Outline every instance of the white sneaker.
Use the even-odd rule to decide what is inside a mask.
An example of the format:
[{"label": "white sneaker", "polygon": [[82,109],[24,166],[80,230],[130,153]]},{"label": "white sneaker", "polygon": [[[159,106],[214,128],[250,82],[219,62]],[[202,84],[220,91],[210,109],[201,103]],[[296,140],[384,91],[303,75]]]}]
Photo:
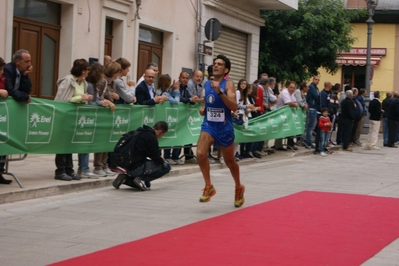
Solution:
[{"label": "white sneaker", "polygon": [[107,176],[107,175],[105,171],[101,169],[99,170],[96,169],[92,172],[95,174],[99,176],[103,176],[103,177]]},{"label": "white sneaker", "polygon": [[365,144],[363,148],[366,150],[370,150],[372,148],[367,144]]},{"label": "white sneaker", "polygon": [[370,150],[380,150],[380,148],[376,146],[370,146],[370,148],[369,146]]},{"label": "white sneaker", "polygon": [[182,165],[185,163],[180,159],[176,159],[178,160],[174,160],[177,165]]},{"label": "white sneaker", "polygon": [[109,168],[107,168],[103,170],[106,174],[108,176],[113,176],[117,173],[111,171]]},{"label": "white sneaker", "polygon": [[98,179],[99,177],[99,176],[89,171],[85,172],[82,172],[78,174],[82,177],[84,177],[92,179]]},{"label": "white sneaker", "polygon": [[224,158],[222,156],[219,160],[220,164],[225,164]]},{"label": "white sneaker", "polygon": [[328,155],[324,152],[321,152],[320,155],[324,157]]},{"label": "white sneaker", "polygon": [[210,164],[215,164],[215,160],[211,157],[208,156],[208,160]]},{"label": "white sneaker", "polygon": [[189,163],[198,164],[198,162],[196,158],[194,157],[190,159],[186,159],[185,162],[185,163]]},{"label": "white sneaker", "polygon": [[166,159],[166,162],[170,165],[176,165],[177,164],[176,161],[170,158]]}]

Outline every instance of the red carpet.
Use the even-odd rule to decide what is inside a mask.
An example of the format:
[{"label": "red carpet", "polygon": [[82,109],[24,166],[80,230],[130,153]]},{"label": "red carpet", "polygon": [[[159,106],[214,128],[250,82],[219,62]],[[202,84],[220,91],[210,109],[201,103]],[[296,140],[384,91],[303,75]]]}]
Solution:
[{"label": "red carpet", "polygon": [[243,209],[138,240],[86,255],[57,263],[52,265],[191,265],[358,265],[369,259],[387,245],[399,237],[399,199],[347,194],[312,192],[302,192]]}]

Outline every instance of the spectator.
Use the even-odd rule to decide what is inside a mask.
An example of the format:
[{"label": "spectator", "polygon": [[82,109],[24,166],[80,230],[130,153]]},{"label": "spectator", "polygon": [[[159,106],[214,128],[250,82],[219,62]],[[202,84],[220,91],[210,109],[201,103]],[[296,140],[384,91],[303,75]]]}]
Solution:
[{"label": "spectator", "polygon": [[360,114],[360,118],[356,126],[356,128],[354,134],[354,141],[353,141],[357,146],[361,146],[362,144],[360,141],[360,135],[362,131],[364,123],[365,118],[367,114],[366,104],[365,99],[366,92],[365,89],[360,89],[359,92],[358,96],[356,98],[360,105],[359,104]]},{"label": "spectator", "polygon": [[171,88],[171,79],[169,75],[165,74],[166,75],[161,75],[159,79],[159,87],[156,92],[156,95],[165,96],[166,101],[168,101],[173,105],[177,105],[180,101],[180,95],[179,86],[176,86],[176,82],[174,81],[173,80],[173,85]]},{"label": "spectator", "polygon": [[[3,75],[5,63],[4,59],[0,57],[0,98],[7,98],[8,96],[8,92],[9,91],[5,90],[5,78]],[[5,162],[0,162],[0,184],[9,184],[13,181],[11,180],[5,179],[2,173],[6,172],[5,171]],[[0,161],[6,159],[6,156],[0,156]]]},{"label": "spectator", "polygon": [[339,116],[339,125],[338,127],[342,129],[342,150],[345,151],[352,151],[352,150],[349,146],[353,124],[353,122],[356,117],[356,111],[354,102],[352,101],[353,95],[353,94],[352,90],[347,90],[345,93],[346,95],[344,100],[342,101],[341,106],[341,112]]},{"label": "spectator", "polygon": [[132,166],[127,169],[127,174],[119,174],[113,182],[113,186],[117,189],[123,184],[129,186],[138,188],[143,191],[150,189],[152,181],[163,176],[168,173],[171,169],[170,165],[164,161],[164,159],[160,156],[159,149],[158,138],[160,138],[168,131],[168,127],[167,123],[163,121],[159,121],[151,128],[145,125],[144,125],[136,130],[140,132],[138,135],[134,145],[131,146],[131,159],[133,163]]},{"label": "spectator", "polygon": [[[87,93],[87,83],[85,79],[89,71],[89,63],[84,59],[76,59],[70,72],[71,74],[57,81],[58,90],[54,100],[59,101],[75,103],[84,103],[92,100],[93,96]],[[81,179],[81,176],[77,175],[74,171],[73,167],[72,154],[56,154],[55,161],[56,166],[55,175],[55,179],[64,181],[79,180]]]},{"label": "spectator", "polygon": [[112,62],[112,60],[111,56],[107,55],[105,55],[104,58],[104,64],[103,65],[105,66],[111,62]]},{"label": "spectator", "polygon": [[[308,110],[308,106],[306,102],[306,94],[309,88],[306,82],[302,82],[299,86],[299,88],[295,90],[294,95],[299,106],[301,108],[306,111]],[[304,140],[302,135],[299,135],[296,137],[297,141],[297,145],[301,142],[306,144],[306,142]]]},{"label": "spectator", "polygon": [[[326,108],[328,109],[328,113],[331,114],[331,108],[332,108],[331,104],[330,97],[332,86],[331,82],[327,81],[324,83],[324,87],[323,89],[320,93],[320,108]],[[329,152],[326,147],[327,145],[324,148],[324,150],[321,150],[319,146],[320,142],[321,144],[320,137],[320,127],[317,127],[316,134],[316,153],[318,152],[322,152],[329,153]],[[328,139],[329,141],[330,134],[328,135]]]},{"label": "spectator", "polygon": [[[99,98],[97,98],[97,104],[101,104],[101,101],[107,105],[108,104],[111,108],[115,108],[115,104],[120,98],[116,91],[114,81],[120,74],[121,70],[121,65],[113,61],[106,65],[104,75],[105,73],[105,78],[101,81],[97,83],[99,94]],[[102,176],[112,176],[116,174],[109,169],[108,160],[108,152],[101,152],[97,153],[94,153],[94,169],[93,173]]]},{"label": "spectator", "polygon": [[13,57],[13,61],[9,63],[4,66],[5,88],[7,91],[9,96],[13,97],[15,101],[28,103],[31,101],[29,95],[31,91],[32,84],[30,79],[28,75],[33,69],[31,62],[31,56],[28,51],[24,49],[21,49],[14,53]]},{"label": "spectator", "polygon": [[391,92],[387,92],[386,94],[386,98],[382,101],[383,122],[383,145],[384,147],[388,146],[388,122],[387,113],[389,109],[392,99],[393,94]]},{"label": "spectator", "polygon": [[203,80],[203,73],[199,70],[195,70],[193,74],[193,78],[188,81],[187,88],[190,94],[190,95],[198,97],[197,102],[202,103],[203,103],[204,100],[203,95],[203,84],[202,86]]},{"label": "spectator", "polygon": [[328,142],[329,133],[332,126],[331,121],[329,117],[329,111],[327,107],[323,107],[321,110],[321,115],[319,119],[318,125],[320,129],[320,145],[319,143],[320,151],[320,155],[324,157],[325,156],[327,156],[327,153],[325,152],[326,146]]},{"label": "spectator", "polygon": [[320,80],[320,76],[314,76],[313,79],[312,83],[309,85],[309,89],[307,93],[306,100],[307,103],[309,108],[307,122],[308,120],[306,131],[306,145],[312,148],[316,148],[312,143],[312,134],[314,129],[315,129],[317,121],[317,112],[320,111],[320,95],[319,90],[317,86]]},{"label": "spectator", "polygon": [[357,143],[355,143],[355,137],[357,126],[361,119],[363,112],[363,108],[357,97],[358,97],[359,93],[359,91],[357,88],[353,88],[353,96],[352,101],[353,101],[355,105],[356,115],[353,125],[352,129],[351,138],[350,143],[351,141],[351,145],[353,145],[362,146]]},{"label": "spectator", "polygon": [[132,104],[136,102],[135,91],[135,82],[132,80],[127,80],[126,82],[129,87],[128,89],[123,79],[129,72],[131,64],[130,63],[127,59],[123,58],[118,58],[115,62],[119,64],[121,67],[121,71],[119,75],[114,81],[115,91],[120,97],[120,99],[115,103],[120,104]]},{"label": "spectator", "polygon": [[[99,94],[100,89],[98,85],[104,78],[105,67],[98,63],[94,63],[90,68],[90,70],[86,79],[88,85],[87,89],[87,93],[93,96],[92,100],[88,102],[89,104],[101,106],[105,107],[109,107],[111,111],[115,111],[115,104],[108,100],[100,97]],[[100,176],[91,172],[90,173],[89,162],[89,154],[78,154],[78,163],[79,161],[78,175],[89,178],[96,179]]]},{"label": "spectator", "polygon": [[370,115],[369,116],[369,124],[370,126],[369,131],[367,137],[367,142],[364,147],[364,149],[369,150],[379,150],[379,147],[377,147],[378,136],[380,127],[380,122],[382,115],[382,111],[381,104],[379,100],[380,96],[380,91],[376,91],[372,94],[374,95],[374,99],[370,101],[368,110]]},{"label": "spectator", "polygon": [[156,73],[155,71],[151,69],[147,69],[144,75],[144,82],[141,82],[137,84],[136,89],[136,97],[137,99],[136,104],[145,105],[153,105],[164,102],[167,98],[163,96],[159,96],[155,95],[154,82],[154,81],[156,77]]},{"label": "spectator", "polygon": [[[286,105],[291,107],[298,108],[298,104],[294,95],[296,84],[294,81],[290,81],[286,83],[286,88],[283,89],[280,94],[278,100],[276,107],[277,109],[282,107]],[[287,140],[287,148],[289,148],[293,150],[299,149],[295,147],[293,137],[288,137]],[[275,142],[275,148],[278,150],[285,150],[282,144],[282,139],[277,139]]]},{"label": "spectator", "polygon": [[[173,105],[177,105],[180,101],[180,87],[178,82],[173,81],[173,86],[171,89],[171,79],[169,75],[161,75],[159,79],[159,84],[160,88],[158,89],[156,94],[159,95],[166,96],[168,101]],[[179,161],[179,157],[181,150],[182,149],[176,148],[172,150],[172,158],[171,155],[171,149],[164,149],[164,157],[167,163],[171,164],[169,165],[183,164],[183,163],[180,159]]]},{"label": "spectator", "polygon": [[[180,87],[180,102],[182,102],[186,104],[193,104],[198,102],[198,96],[195,95],[191,95],[188,89],[189,73],[185,71],[182,71],[179,76],[179,81],[178,83]],[[192,144],[191,144],[184,145],[188,147],[184,148],[185,163],[198,163],[196,158],[195,158],[193,154],[192,147],[191,149]],[[176,163],[181,164],[181,160],[178,159]],[[180,155],[180,150],[179,153]]]},{"label": "spectator", "polygon": [[[151,63],[148,63],[146,67],[146,71],[150,69],[151,70],[153,70],[155,75],[154,74],[154,79],[153,81],[154,83],[157,77],[159,72],[158,65],[158,64],[154,62],[149,62]],[[144,73],[137,82],[136,85],[137,86],[143,81],[145,80],[145,76],[146,74]]]},{"label": "spectator", "polygon": [[395,93],[390,103],[389,107],[386,111],[386,115],[388,119],[388,143],[387,147],[395,148],[399,147],[395,145],[398,125],[399,115],[399,102],[398,97],[399,99],[399,94]]},{"label": "spectator", "polygon": [[[345,85],[344,89],[344,93],[341,93],[339,99],[339,107],[337,116],[339,120],[340,115],[341,111],[341,105],[342,101],[346,98],[346,91],[351,90],[352,90],[352,87],[349,85]],[[336,143],[337,145],[341,145],[342,143],[342,136],[343,128],[340,128],[339,125],[339,121],[338,122],[338,128],[336,138]]]}]

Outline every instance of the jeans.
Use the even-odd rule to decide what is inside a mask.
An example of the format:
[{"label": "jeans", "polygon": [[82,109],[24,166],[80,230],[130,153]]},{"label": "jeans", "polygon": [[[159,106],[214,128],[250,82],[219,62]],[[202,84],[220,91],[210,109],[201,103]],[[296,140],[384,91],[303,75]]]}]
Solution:
[{"label": "jeans", "polygon": [[383,145],[388,145],[388,118],[384,117],[382,121],[383,121]]},{"label": "jeans", "polygon": [[78,169],[82,171],[83,172],[88,172],[90,171],[89,164],[89,155],[91,155],[87,153],[85,154],[78,154]]},{"label": "jeans", "polygon": [[[136,176],[140,178],[147,183],[159,178],[170,172],[171,168],[169,164],[167,163],[160,164],[156,164],[152,161],[147,161],[146,164],[145,164],[127,172],[126,178],[124,183],[129,186],[134,187],[136,187],[134,183],[133,184],[133,180]],[[147,175],[146,172],[150,170],[150,171]]]},{"label": "jeans", "polygon": [[256,151],[262,151],[263,147],[264,141],[259,141],[261,142],[256,142],[252,143],[251,151],[253,155],[254,154],[255,154]]},{"label": "jeans", "polygon": [[[181,152],[181,148],[174,148],[172,151],[172,159],[174,160],[178,160],[179,158],[179,156]],[[171,149],[164,149],[164,158],[166,159],[170,159],[171,157]]]},{"label": "jeans", "polygon": [[329,139],[329,132],[325,132],[321,130],[320,131],[320,137],[319,148],[320,152],[324,152],[328,141]]},{"label": "jeans", "polygon": [[308,112],[308,119],[306,131],[306,144],[309,146],[311,146],[312,142],[312,133],[316,126],[317,120],[317,110],[315,109],[309,109]]}]

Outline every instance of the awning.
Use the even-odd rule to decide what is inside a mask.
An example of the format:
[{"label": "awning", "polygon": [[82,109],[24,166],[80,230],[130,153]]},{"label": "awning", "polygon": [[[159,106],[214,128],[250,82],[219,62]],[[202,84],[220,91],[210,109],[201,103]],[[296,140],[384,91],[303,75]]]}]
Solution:
[{"label": "awning", "polygon": [[[366,64],[366,56],[364,55],[339,55],[336,60],[337,64],[339,65],[343,65],[350,66],[348,65],[357,66],[365,66]],[[378,66],[380,65],[381,57],[379,56],[372,56],[371,59],[371,65],[374,66]]]}]

